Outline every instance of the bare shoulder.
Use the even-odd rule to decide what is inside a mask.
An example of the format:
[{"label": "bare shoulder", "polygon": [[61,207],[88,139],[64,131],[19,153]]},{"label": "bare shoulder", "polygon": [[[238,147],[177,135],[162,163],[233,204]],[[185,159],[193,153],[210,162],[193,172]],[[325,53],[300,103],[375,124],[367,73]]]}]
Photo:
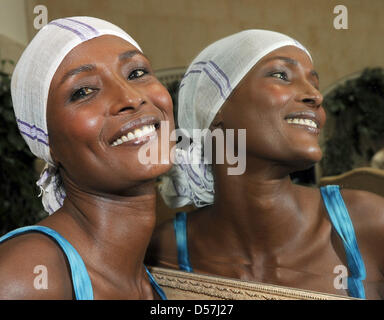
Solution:
[{"label": "bare shoulder", "polygon": [[61,250],[55,242],[44,235],[36,233],[28,233],[10,239],[0,244],[0,299],[10,299],[14,300],[29,299],[72,299],[72,285],[66,258]]},{"label": "bare shoulder", "polygon": [[177,250],[176,239],[173,224],[173,218],[165,221],[156,227],[153,234],[147,251],[146,258],[146,264],[153,266],[168,267],[178,269]]},{"label": "bare shoulder", "polygon": [[372,258],[382,268],[384,268],[384,254],[381,252],[384,245],[384,198],[376,194],[370,192],[357,190],[344,189],[341,192],[352,221],[355,230],[358,244],[364,256],[364,253]]},{"label": "bare shoulder", "polygon": [[354,224],[358,224],[363,227],[367,227],[371,226],[380,228],[384,226],[384,198],[374,193],[369,192],[360,190],[342,189],[341,192],[345,203],[347,207]]}]

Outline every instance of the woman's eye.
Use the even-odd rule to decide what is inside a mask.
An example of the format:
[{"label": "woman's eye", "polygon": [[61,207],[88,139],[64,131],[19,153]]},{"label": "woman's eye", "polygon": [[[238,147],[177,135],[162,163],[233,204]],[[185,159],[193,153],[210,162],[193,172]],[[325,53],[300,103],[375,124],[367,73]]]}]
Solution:
[{"label": "woman's eye", "polygon": [[130,80],[142,77],[143,76],[148,73],[146,70],[142,69],[138,69],[133,71],[129,74],[128,79]]},{"label": "woman's eye", "polygon": [[83,98],[94,92],[96,90],[86,87],[79,89],[74,92],[71,96],[71,101],[75,101]]},{"label": "woman's eye", "polygon": [[288,76],[286,72],[273,72],[275,73],[271,73],[270,76],[278,78],[283,80],[286,81],[288,80]]}]

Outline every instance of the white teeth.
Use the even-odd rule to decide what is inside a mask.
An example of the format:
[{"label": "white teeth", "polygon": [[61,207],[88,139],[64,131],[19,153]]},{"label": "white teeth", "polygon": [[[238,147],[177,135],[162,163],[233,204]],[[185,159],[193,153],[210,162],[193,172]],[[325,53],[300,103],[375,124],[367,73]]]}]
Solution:
[{"label": "white teeth", "polygon": [[142,129],[143,134],[147,134],[151,132],[152,131],[150,127],[151,126],[144,126]]},{"label": "white teeth", "polygon": [[134,135],[137,137],[141,137],[143,134],[142,130],[141,129],[137,129],[134,131]]},{"label": "white teeth", "polygon": [[134,132],[130,132],[126,135],[124,135],[112,143],[112,146],[116,146],[122,144],[123,142],[127,142],[137,138],[139,138],[145,135],[147,135],[155,131],[156,129],[154,125],[146,125],[139,129],[135,129]]},{"label": "white teeth", "polygon": [[287,119],[287,121],[288,123],[304,125],[309,126],[315,128],[317,128],[317,124],[312,120],[308,119],[296,118],[291,118]]},{"label": "white teeth", "polygon": [[128,141],[134,139],[135,137],[135,135],[131,132],[130,131],[127,135],[128,139]]}]

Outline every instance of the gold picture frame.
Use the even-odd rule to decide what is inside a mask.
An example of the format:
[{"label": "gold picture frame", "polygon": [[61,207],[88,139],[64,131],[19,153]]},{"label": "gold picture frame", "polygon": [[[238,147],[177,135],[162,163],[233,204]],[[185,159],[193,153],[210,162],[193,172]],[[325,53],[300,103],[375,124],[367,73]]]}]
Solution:
[{"label": "gold picture frame", "polygon": [[357,300],[353,298],[331,294],[327,294],[313,291],[292,288],[255,282],[245,281],[216,276],[205,275],[156,267],[149,267],[150,271],[158,283],[163,289],[169,300]]}]

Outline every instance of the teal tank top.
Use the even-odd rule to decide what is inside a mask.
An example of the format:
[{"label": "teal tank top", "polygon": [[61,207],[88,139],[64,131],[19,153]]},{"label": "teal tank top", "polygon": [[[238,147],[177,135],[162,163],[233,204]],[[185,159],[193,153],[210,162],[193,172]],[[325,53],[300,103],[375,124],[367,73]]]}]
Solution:
[{"label": "teal tank top", "polygon": [[[348,292],[350,296],[357,298],[365,299],[365,290],[362,282],[366,277],[366,271],[364,263],[357,244],[355,233],[349,214],[337,185],[329,185],[320,188],[321,195],[332,224],[342,241],[345,249],[349,271],[348,282]],[[177,247],[179,268],[184,271],[193,272],[189,257],[187,241],[187,214],[184,212],[178,212],[174,220],[174,228]]]},{"label": "teal tank top", "polygon": [[[30,226],[19,228],[8,233],[1,237],[0,238],[0,244],[5,241],[18,235],[33,232],[38,232],[47,235],[54,240],[62,249],[68,261],[70,267],[72,282],[76,300],[94,300],[92,284],[84,263],[81,257],[72,245],[67,240],[54,230],[44,226],[37,226]],[[147,268],[145,267],[147,273],[151,284],[161,298],[161,299],[166,300],[165,294]]]}]

